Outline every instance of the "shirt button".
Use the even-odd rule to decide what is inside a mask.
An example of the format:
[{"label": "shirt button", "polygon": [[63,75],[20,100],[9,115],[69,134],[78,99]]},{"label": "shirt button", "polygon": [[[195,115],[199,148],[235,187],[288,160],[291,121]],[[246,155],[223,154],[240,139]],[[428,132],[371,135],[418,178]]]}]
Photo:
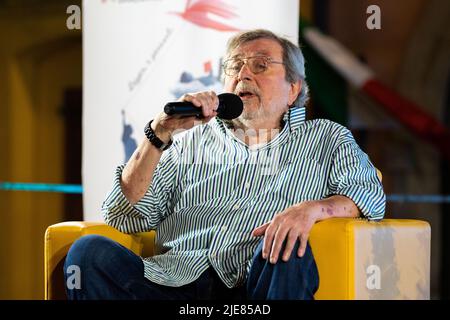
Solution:
[{"label": "shirt button", "polygon": [[248,189],[249,189],[251,185],[250,182],[246,182],[245,184],[245,188]]},{"label": "shirt button", "polygon": [[227,226],[222,226],[221,229],[222,232],[226,232],[227,230]]},{"label": "shirt button", "polygon": [[233,207],[234,210],[237,210],[241,207],[237,204],[235,204]]}]

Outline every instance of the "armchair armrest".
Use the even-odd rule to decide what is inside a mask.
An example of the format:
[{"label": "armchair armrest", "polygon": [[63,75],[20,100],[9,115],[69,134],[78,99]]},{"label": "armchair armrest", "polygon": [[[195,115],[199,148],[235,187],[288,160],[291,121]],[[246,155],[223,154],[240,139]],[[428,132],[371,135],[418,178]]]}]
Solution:
[{"label": "armchair armrest", "polygon": [[150,232],[135,234],[126,234],[121,232],[114,228],[109,226],[102,222],[63,222],[48,227],[45,234],[44,255],[45,299],[65,299],[63,271],[64,258],[73,242],[82,236],[90,234],[98,234],[113,239],[131,250],[138,255],[147,256],[153,255],[153,248],[155,232]]},{"label": "armchair armrest", "polygon": [[430,299],[430,275],[431,231],[430,226],[426,221],[402,219],[385,219],[379,222],[348,218],[335,218],[316,223],[311,232],[309,240],[318,268],[320,285],[315,295],[315,299],[387,299]]}]

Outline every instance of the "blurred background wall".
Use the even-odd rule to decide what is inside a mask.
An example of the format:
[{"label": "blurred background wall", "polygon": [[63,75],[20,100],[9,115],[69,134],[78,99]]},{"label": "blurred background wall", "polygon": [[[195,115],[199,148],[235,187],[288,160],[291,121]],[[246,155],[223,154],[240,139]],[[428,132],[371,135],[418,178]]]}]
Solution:
[{"label": "blurred background wall", "polygon": [[[66,8],[72,4],[81,5],[80,1],[44,0],[2,0],[0,7],[0,182],[68,183],[81,184],[82,41],[81,30],[68,30],[66,26]],[[373,69],[380,80],[419,104],[437,119],[449,126],[449,87],[450,9],[448,0],[372,0],[302,0],[300,4],[302,18],[340,41]],[[334,112],[330,113],[319,101],[320,90],[313,91],[308,117],[324,117],[349,125],[360,144],[383,174],[383,183],[387,194],[449,194],[449,164],[436,149],[411,134],[362,93],[343,84],[340,91],[343,97],[343,103],[337,103]],[[43,237],[47,226],[61,221],[82,219],[81,195],[56,193],[0,190],[0,299],[43,299]],[[431,289],[432,299],[449,298],[449,239],[447,229],[450,225],[448,204],[389,201],[387,207],[387,218],[416,218],[428,221],[432,227],[432,260]],[[382,30],[371,30],[366,29],[366,7],[375,3],[381,7]],[[309,49],[305,47],[308,74],[313,61]]]},{"label": "blurred background wall", "polygon": [[[81,30],[67,30],[66,25],[66,9],[69,4],[81,5],[80,1],[12,1],[0,1],[0,136],[1,140],[0,163],[0,181],[56,183],[80,183],[81,136],[77,136],[81,128],[82,44]],[[47,225],[82,216],[80,211],[75,216],[71,216],[74,197],[80,201],[81,196],[42,192],[8,191],[1,190],[0,198],[0,299],[43,299],[43,236]]]},{"label": "blurred background wall", "polygon": [[[417,104],[437,120],[449,127],[450,108],[448,99],[449,95],[450,47],[450,2],[442,0],[403,0],[399,1],[379,0],[316,0],[314,1],[302,1],[302,5],[309,3],[312,9],[308,18],[325,33],[330,35],[349,49],[374,71],[378,79]],[[449,159],[444,159],[438,149],[408,131],[378,105],[361,92],[347,86],[346,105],[340,108],[343,115],[334,119],[350,127],[358,142],[370,156],[373,162],[383,172],[383,185],[387,194],[430,195],[438,195],[449,194]],[[449,203],[387,201],[386,218],[407,218],[427,220],[431,225],[432,233],[431,286],[431,298],[449,297],[449,239],[447,235],[449,226]],[[365,27],[367,17],[366,8],[370,5],[378,5],[381,10],[381,30],[370,30]],[[316,115],[333,119],[332,115],[323,109],[318,101],[313,99],[312,106]]]}]

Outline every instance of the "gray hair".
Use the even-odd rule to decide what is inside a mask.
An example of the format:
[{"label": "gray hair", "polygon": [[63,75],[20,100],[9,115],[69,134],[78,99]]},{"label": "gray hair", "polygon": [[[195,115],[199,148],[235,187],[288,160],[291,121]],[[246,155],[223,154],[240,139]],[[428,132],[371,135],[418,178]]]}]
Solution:
[{"label": "gray hair", "polygon": [[257,30],[246,31],[239,33],[231,38],[227,43],[226,56],[228,57],[232,51],[241,45],[247,42],[259,39],[271,39],[276,41],[282,47],[283,55],[283,61],[286,72],[286,81],[293,83],[299,80],[303,81],[301,91],[294,103],[293,106],[303,107],[308,100],[309,96],[308,94],[309,90],[308,86],[306,82],[305,65],[304,67],[305,62],[303,54],[299,47],[287,39],[279,36],[268,30],[262,29],[255,29]]}]

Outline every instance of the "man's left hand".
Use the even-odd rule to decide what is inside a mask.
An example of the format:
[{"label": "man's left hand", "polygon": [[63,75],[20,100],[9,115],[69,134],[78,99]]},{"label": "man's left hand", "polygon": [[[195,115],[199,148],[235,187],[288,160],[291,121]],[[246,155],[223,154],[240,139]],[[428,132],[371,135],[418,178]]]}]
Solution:
[{"label": "man's left hand", "polygon": [[314,224],[318,221],[334,217],[355,217],[359,216],[359,210],[353,202],[353,201],[346,197],[341,195],[335,195],[321,200],[303,202],[290,207],[279,213],[270,221],[254,229],[252,233],[253,236],[264,236],[263,250],[262,253],[264,259],[270,258],[270,262],[274,264],[277,262],[284,242],[287,241],[282,256],[282,261],[288,261],[290,257],[297,240],[300,240],[300,245],[297,254],[300,258],[304,255],[307,245],[310,232]]},{"label": "man's left hand", "polygon": [[297,240],[300,240],[300,245],[297,254],[301,257],[304,255],[310,231],[315,223],[320,218],[320,205],[315,201],[307,201],[290,207],[275,216],[272,220],[253,230],[252,236],[260,236],[264,235],[264,241],[262,254],[264,259],[270,258],[270,262],[274,264],[278,261],[280,251],[285,240],[286,244],[282,259],[284,261],[288,261],[295,245]]}]

